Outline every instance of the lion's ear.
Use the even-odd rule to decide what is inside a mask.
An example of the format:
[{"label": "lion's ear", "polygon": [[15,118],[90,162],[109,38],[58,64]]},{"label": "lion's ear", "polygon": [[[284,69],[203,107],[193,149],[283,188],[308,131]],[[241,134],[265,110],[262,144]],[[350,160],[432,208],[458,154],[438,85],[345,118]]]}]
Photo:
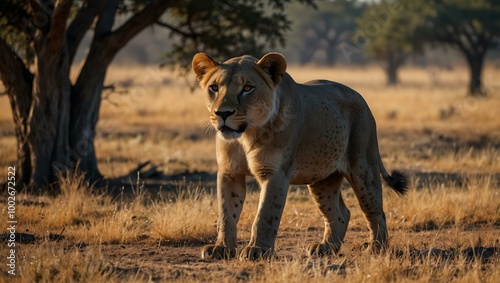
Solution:
[{"label": "lion's ear", "polygon": [[215,67],[220,64],[217,62],[209,56],[204,53],[198,53],[193,57],[192,64],[192,68],[196,74],[197,76],[198,81],[200,81],[207,72],[210,69]]},{"label": "lion's ear", "polygon": [[286,71],[287,63],[285,59],[282,54],[272,52],[265,55],[256,63],[263,69],[270,74],[271,78],[275,85],[280,83],[283,75]]}]

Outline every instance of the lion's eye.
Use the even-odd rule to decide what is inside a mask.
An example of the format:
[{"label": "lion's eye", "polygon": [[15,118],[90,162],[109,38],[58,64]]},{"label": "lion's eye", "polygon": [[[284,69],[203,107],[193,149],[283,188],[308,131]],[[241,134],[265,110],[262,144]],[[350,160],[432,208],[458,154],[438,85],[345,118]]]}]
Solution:
[{"label": "lion's eye", "polygon": [[218,85],[210,85],[209,88],[210,91],[214,93],[217,93],[219,89]]},{"label": "lion's eye", "polygon": [[244,85],[242,89],[243,93],[249,93],[254,90],[255,87],[248,85]]}]

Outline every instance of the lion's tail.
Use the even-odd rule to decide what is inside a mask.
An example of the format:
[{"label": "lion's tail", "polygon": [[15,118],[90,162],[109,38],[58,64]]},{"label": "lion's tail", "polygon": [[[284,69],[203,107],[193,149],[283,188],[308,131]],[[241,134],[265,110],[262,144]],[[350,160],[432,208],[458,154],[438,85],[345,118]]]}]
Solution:
[{"label": "lion's tail", "polygon": [[380,170],[383,178],[387,184],[389,186],[397,193],[400,195],[404,195],[407,192],[408,188],[408,177],[403,173],[397,170],[392,171],[390,175],[387,170],[385,168],[379,155]]}]

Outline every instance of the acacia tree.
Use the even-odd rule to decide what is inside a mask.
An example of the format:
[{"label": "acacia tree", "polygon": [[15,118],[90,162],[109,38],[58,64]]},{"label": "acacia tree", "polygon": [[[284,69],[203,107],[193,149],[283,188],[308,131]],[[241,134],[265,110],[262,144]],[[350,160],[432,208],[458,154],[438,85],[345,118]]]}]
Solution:
[{"label": "acacia tree", "polygon": [[416,31],[422,23],[422,12],[411,6],[411,3],[401,3],[400,1],[388,0],[382,0],[382,1],[371,4],[357,20],[358,29],[353,39],[356,42],[364,41],[362,48],[365,53],[372,58],[381,62],[386,73],[387,81],[387,85],[395,85],[399,83],[398,74],[398,70],[409,56],[416,52],[421,52],[423,43],[419,35]]},{"label": "acacia tree", "polygon": [[470,76],[468,88],[469,95],[476,96],[482,96],[486,94],[482,82],[482,73],[485,57],[489,49],[495,46],[500,38],[500,2],[496,0],[433,0],[420,3],[417,5],[423,5],[428,11],[425,24],[421,29],[421,33],[426,34],[429,41],[443,43],[456,48],[464,55],[469,69]]},{"label": "acacia tree", "polygon": [[296,7],[291,14],[297,20],[295,27],[297,36],[294,36],[291,43],[295,46],[299,55],[299,60],[301,64],[305,64],[311,61],[316,52],[321,51],[325,52],[325,65],[334,65],[337,60],[336,56],[340,42],[347,40],[352,34],[356,25],[355,19],[362,13],[364,5],[355,0],[334,0],[336,1],[323,2],[317,3],[317,10],[309,9],[306,10],[302,7]]},{"label": "acacia tree", "polygon": [[[33,188],[47,188],[46,184],[56,181],[56,172],[78,167],[92,183],[102,178],[98,168],[94,142],[104,80],[107,69],[117,52],[146,27],[157,24],[169,29],[176,42],[169,54],[172,63],[186,66],[194,53],[203,50],[215,55],[222,54],[226,56],[245,53],[259,55],[266,46],[281,43],[290,23],[284,14],[285,5],[290,0],[266,0],[254,1],[236,0],[224,1],[220,0],[210,1],[197,0],[183,1],[155,0],[88,0],[84,1],[62,0],[3,0],[0,4],[0,77],[7,91],[12,110],[17,142],[17,162],[18,182]],[[82,68],[74,82],[70,80],[70,68],[83,38],[89,30],[93,36]],[[116,17],[122,17],[121,25],[115,22]],[[310,4],[312,0],[298,0]]]}]

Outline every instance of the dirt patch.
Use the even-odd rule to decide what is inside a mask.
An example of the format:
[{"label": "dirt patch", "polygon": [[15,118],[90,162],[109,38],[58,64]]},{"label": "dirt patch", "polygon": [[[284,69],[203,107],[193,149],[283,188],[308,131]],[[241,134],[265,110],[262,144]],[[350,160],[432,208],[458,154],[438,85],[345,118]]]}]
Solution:
[{"label": "dirt patch", "polygon": [[[66,253],[79,253],[85,256],[99,253],[102,266],[100,271],[118,280],[130,280],[134,278],[138,280],[167,281],[227,281],[231,282],[242,281],[259,281],[265,279],[263,274],[271,269],[276,269],[276,272],[284,272],[282,268],[300,268],[301,272],[310,273],[314,276],[339,276],[346,279],[355,274],[360,261],[366,261],[379,256],[370,254],[364,250],[364,242],[368,237],[368,232],[348,230],[346,241],[339,255],[322,258],[308,258],[304,248],[308,243],[321,239],[322,229],[318,227],[308,227],[304,229],[286,227],[280,230],[276,245],[278,257],[270,261],[243,262],[236,259],[223,261],[202,259],[200,253],[204,242],[158,243],[146,238],[133,243],[113,244],[94,244],[42,241],[31,245],[50,245],[53,250],[64,249]],[[500,235],[500,226],[480,227],[466,231],[458,231],[454,228],[442,229],[438,231],[390,231],[393,243],[389,253],[384,256],[392,261],[407,265],[408,279],[414,278],[415,274],[411,271],[421,265],[429,265],[437,269],[444,264],[465,267],[480,264],[484,270],[498,267],[500,263],[500,246],[498,237],[494,242],[469,244],[456,242],[460,234],[467,233],[468,237],[481,239],[481,235],[488,234]],[[239,248],[245,245],[248,239],[246,236],[240,244]]]}]

